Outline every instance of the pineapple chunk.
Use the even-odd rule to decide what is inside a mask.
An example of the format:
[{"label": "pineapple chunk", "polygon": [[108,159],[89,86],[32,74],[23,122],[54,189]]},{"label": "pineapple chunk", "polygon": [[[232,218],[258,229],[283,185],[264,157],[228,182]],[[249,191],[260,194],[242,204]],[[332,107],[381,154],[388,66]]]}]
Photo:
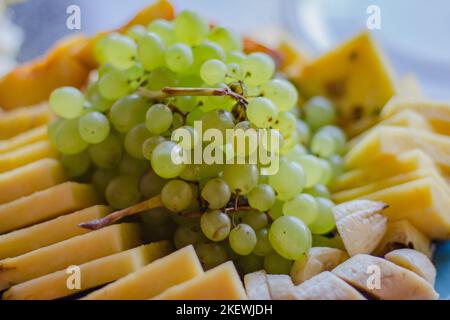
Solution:
[{"label": "pineapple chunk", "polygon": [[247,299],[246,293],[238,273],[235,268],[233,262],[229,261],[208,271],[203,275],[174,286],[168,289],[161,294],[153,298],[156,300],[243,300]]},{"label": "pineapple chunk", "polygon": [[125,223],[106,227],[106,228],[75,237],[25,254],[17,257],[9,258],[0,261],[0,291],[23,282],[57,271],[62,270],[72,265],[77,265],[129,249],[134,247],[140,244],[139,226],[135,224]]},{"label": "pineapple chunk", "polygon": [[0,114],[0,139],[8,139],[33,128],[47,124],[52,118],[52,114],[49,108],[45,103],[40,105],[32,106],[33,107],[21,108]]},{"label": "pineapple chunk", "polygon": [[29,144],[44,140],[47,140],[48,136],[47,131],[47,125],[42,125],[44,126],[37,127],[24,132],[17,135],[12,138],[8,139],[9,140],[0,141],[0,154],[12,151]]},{"label": "pineapple chunk", "polygon": [[152,298],[159,294],[168,288],[184,282],[203,274],[202,268],[193,246],[188,246],[165,257],[155,261],[143,268],[113,283],[90,294],[83,298],[87,300],[142,300]]},{"label": "pineapple chunk", "polygon": [[64,183],[5,204],[0,205],[0,234],[17,229],[48,220],[61,215],[81,209],[95,205],[99,202],[97,195],[93,187],[90,185],[71,182]]},{"label": "pineapple chunk", "polygon": [[141,268],[151,262],[171,252],[171,244],[167,241],[161,241],[142,246],[87,262],[79,266],[80,282],[80,289],[69,289],[67,285],[68,275],[64,269],[14,286],[4,293],[3,299],[8,300],[48,300],[62,298],[92,288],[112,282],[129,274]]},{"label": "pineapple chunk", "polygon": [[112,211],[109,207],[98,205],[56,218],[49,221],[34,225],[30,227],[11,232],[0,236],[0,259],[18,256],[43,247],[89,232],[90,230],[78,227],[79,223],[101,218]]},{"label": "pineapple chunk", "polygon": [[7,153],[0,154],[0,173],[15,169],[35,161],[46,158],[57,158],[58,154],[56,150],[48,140],[46,141],[39,141],[35,143],[27,145]]},{"label": "pineapple chunk", "polygon": [[58,161],[54,159],[43,159],[1,174],[0,175],[0,204],[6,203],[31,194],[37,191],[43,190],[64,182],[66,179],[64,169]]}]

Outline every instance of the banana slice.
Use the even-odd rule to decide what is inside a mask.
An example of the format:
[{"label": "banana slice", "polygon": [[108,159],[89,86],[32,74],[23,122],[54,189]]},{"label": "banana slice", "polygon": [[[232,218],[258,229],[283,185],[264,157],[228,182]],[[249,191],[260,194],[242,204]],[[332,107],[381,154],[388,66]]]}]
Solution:
[{"label": "banana slice", "polygon": [[433,287],[435,282],[436,274],[436,270],[434,266],[427,256],[420,252],[415,250],[409,249],[399,249],[391,252],[385,255],[385,259],[386,259],[417,274],[429,282]]},{"label": "banana slice", "polygon": [[338,265],[349,258],[348,254],[345,251],[333,248],[325,247],[312,247],[305,258],[296,261],[293,265],[291,271],[291,277],[295,285],[297,285],[317,275],[324,271],[330,271]]},{"label": "banana slice", "polygon": [[373,254],[379,256],[383,256],[390,251],[401,248],[407,248],[414,249],[421,252],[431,259],[432,255],[432,247],[430,239],[415,227],[407,220],[400,220],[398,221],[389,221],[386,233]]},{"label": "banana slice", "polygon": [[294,287],[293,283],[291,279],[288,275],[280,275],[269,274],[267,277],[267,282],[270,294],[272,300],[294,300],[295,298],[293,291]]},{"label": "banana slice", "polygon": [[293,293],[297,301],[298,300],[367,300],[364,296],[351,286],[330,272],[325,271],[304,282],[300,285],[294,288]]},{"label": "banana slice", "polygon": [[263,270],[261,271],[255,272],[244,275],[244,282],[247,295],[250,300],[271,300],[269,289],[267,281],[267,273]]},{"label": "banana slice", "polygon": [[354,213],[361,212],[365,212],[380,213],[389,206],[382,202],[377,201],[365,200],[355,200],[353,201],[346,202],[338,205],[333,208],[333,213],[336,221],[341,219]]},{"label": "banana slice", "polygon": [[335,268],[332,272],[340,278],[356,288],[369,294],[377,298],[385,300],[434,300],[438,298],[438,294],[434,290],[432,286],[425,280],[413,272],[381,258],[363,254],[359,254],[349,259]]}]

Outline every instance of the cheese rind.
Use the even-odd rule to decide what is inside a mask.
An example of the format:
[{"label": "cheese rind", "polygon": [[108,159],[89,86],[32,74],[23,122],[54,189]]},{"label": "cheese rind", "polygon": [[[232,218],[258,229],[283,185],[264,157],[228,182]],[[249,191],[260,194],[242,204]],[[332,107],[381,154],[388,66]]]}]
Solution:
[{"label": "cheese rind", "polygon": [[127,223],[106,227],[106,228],[75,237],[25,254],[17,257],[9,258],[0,261],[0,290],[5,289],[17,284],[57,271],[62,270],[72,265],[77,265],[126,250],[134,247],[140,244],[140,234],[138,225]]},{"label": "cheese rind", "polygon": [[48,139],[47,128],[48,126],[44,125],[39,127],[31,129],[20,134],[7,140],[0,141],[0,154],[12,151],[29,144]]},{"label": "cheese rind", "polygon": [[89,207],[99,203],[98,197],[94,189],[91,185],[75,183],[76,182],[68,182],[40,191],[5,204],[0,205],[0,234],[21,228],[37,223],[45,221],[64,214]]},{"label": "cheese rind", "polygon": [[203,271],[199,260],[193,247],[188,246],[165,257],[155,261],[143,268],[105,287],[95,291],[83,298],[87,300],[142,300],[152,298],[167,289],[171,287],[202,275]]},{"label": "cheese rind", "polygon": [[100,205],[91,207],[38,224],[22,229],[17,230],[0,236],[0,259],[18,256],[49,245],[72,238],[73,237],[90,232],[90,230],[78,227],[79,223],[101,218],[112,211],[110,207]]}]

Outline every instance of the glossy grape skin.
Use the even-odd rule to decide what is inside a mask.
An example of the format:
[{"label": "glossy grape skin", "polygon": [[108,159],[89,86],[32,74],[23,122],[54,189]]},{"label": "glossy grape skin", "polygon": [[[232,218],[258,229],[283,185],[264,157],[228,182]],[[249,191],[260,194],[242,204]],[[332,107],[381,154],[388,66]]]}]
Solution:
[{"label": "glossy grape skin", "polygon": [[323,97],[314,97],[307,101],[304,107],[305,119],[308,124],[313,130],[317,130],[321,127],[334,123],[336,116],[334,108],[330,101]]},{"label": "glossy grape skin", "polygon": [[296,105],[298,101],[298,93],[296,88],[288,81],[280,79],[274,79],[267,82],[263,85],[261,90],[263,95],[273,101],[278,108],[279,111],[288,111],[292,109]]},{"label": "glossy grape skin", "polygon": [[248,255],[252,252],[256,245],[257,241],[256,234],[254,230],[249,226],[245,224],[240,224],[232,229],[229,236],[229,242],[232,249],[238,254],[243,256]]},{"label": "glossy grape skin", "polygon": [[281,159],[278,172],[274,175],[269,176],[269,184],[275,191],[279,200],[287,200],[292,198],[296,195],[302,191],[305,185],[305,174],[302,166],[294,162],[289,161]]},{"label": "glossy grape skin", "polygon": [[81,115],[83,107],[85,100],[84,96],[78,89],[71,87],[62,87],[54,90],[50,96],[49,100],[49,104],[52,110],[59,116],[68,119],[72,119],[76,118]]},{"label": "glossy grape skin", "polygon": [[196,45],[200,43],[207,36],[208,30],[208,25],[206,21],[196,13],[192,11],[184,10],[178,14],[174,22],[175,32],[177,40],[185,43],[189,45]]},{"label": "glossy grape skin", "polygon": [[298,195],[294,198],[290,200],[286,201],[283,207],[283,214],[285,215],[297,217],[301,220],[308,226],[314,222],[317,218],[319,214],[319,210],[318,205],[314,197],[308,194],[304,193]]},{"label": "glossy grape skin", "polygon": [[174,72],[181,73],[187,71],[193,64],[194,60],[192,50],[190,47],[184,44],[179,43],[171,46],[166,50],[165,55],[165,61],[168,68]]},{"label": "glossy grape skin", "polygon": [[318,197],[316,199],[319,209],[319,214],[316,220],[309,227],[312,233],[320,235],[325,234],[331,231],[335,228],[335,221],[334,216],[332,212],[332,208],[334,207],[334,203],[330,200],[325,198]]},{"label": "glossy grape skin", "polygon": [[289,260],[282,257],[274,251],[273,251],[264,257],[264,270],[269,274],[284,274],[289,275],[291,271],[292,263],[293,262]]},{"label": "glossy grape skin", "polygon": [[230,200],[231,196],[231,192],[229,187],[227,183],[223,180],[219,178],[215,178],[208,181],[203,188],[201,192],[202,198],[207,201],[209,209],[219,209],[225,206]]},{"label": "glossy grape skin", "polygon": [[135,126],[143,122],[143,118],[144,119],[149,106],[146,100],[136,94],[132,94],[117,101],[111,108],[109,116],[111,122],[116,130],[120,132],[125,133],[132,129]]},{"label": "glossy grape skin", "polygon": [[79,118],[79,131],[82,138],[87,142],[93,144],[100,143],[106,139],[110,132],[110,124],[108,118],[99,112],[91,112]]},{"label": "glossy grape skin", "polygon": [[92,145],[89,146],[89,154],[93,162],[97,167],[105,169],[111,169],[115,167],[120,161],[122,156],[122,144],[119,138],[116,134],[111,133],[105,140],[98,144]]},{"label": "glossy grape skin", "polygon": [[230,233],[231,227],[231,221],[229,217],[226,213],[222,212],[219,210],[212,210],[214,211],[209,211],[203,214],[201,218],[201,228],[205,236],[209,239],[213,241],[218,242],[226,239]]},{"label": "glossy grape skin", "polygon": [[56,139],[55,138],[56,145],[59,151],[63,154],[70,155],[77,154],[83,151],[88,147],[88,143],[83,140],[80,134],[78,129],[79,123],[79,119],[69,119],[71,120],[66,120],[58,126],[58,128],[55,133]]},{"label": "glossy grape skin", "polygon": [[223,173],[223,178],[227,183],[232,191],[233,192],[245,195],[253,189],[257,185],[259,176],[258,170],[255,165],[247,164],[234,164],[230,165],[225,165]]},{"label": "glossy grape skin", "polygon": [[274,205],[276,198],[275,193],[272,188],[272,187],[266,184],[260,184],[251,190],[248,196],[248,200],[251,207],[256,209],[260,211],[266,211],[270,209]]},{"label": "glossy grape skin", "polygon": [[174,178],[178,176],[184,169],[185,165],[183,162],[179,163],[175,163],[172,158],[172,154],[173,155],[181,157],[182,151],[181,147],[175,143],[170,141],[166,141],[161,143],[153,150],[151,162],[153,170],[160,176],[167,179]]},{"label": "glossy grape skin", "polygon": [[177,213],[182,211],[188,207],[193,199],[193,195],[192,190],[188,183],[184,181],[180,180],[171,180],[164,186],[161,192],[161,200],[164,206],[171,211]]},{"label": "glossy grape skin", "polygon": [[156,19],[149,24],[147,28],[148,31],[157,34],[163,42],[166,47],[172,45],[176,40],[175,30],[173,24],[170,22],[166,20],[162,19]]},{"label": "glossy grape skin", "polygon": [[269,233],[269,229],[267,228],[263,228],[256,231],[257,239],[257,243],[253,251],[253,253],[259,256],[266,256],[273,251],[273,249],[270,243],[268,235]]},{"label": "glossy grape skin", "polygon": [[141,63],[144,68],[149,71],[153,70],[157,68],[165,65],[165,50],[164,45],[162,41],[159,36],[151,32],[143,34],[138,41],[138,56]]},{"label": "glossy grape skin", "polygon": [[112,100],[116,100],[121,98],[125,96],[129,93],[131,89],[129,85],[127,76],[125,72],[121,70],[112,70],[101,77],[99,81],[99,91],[102,96],[107,99]]}]

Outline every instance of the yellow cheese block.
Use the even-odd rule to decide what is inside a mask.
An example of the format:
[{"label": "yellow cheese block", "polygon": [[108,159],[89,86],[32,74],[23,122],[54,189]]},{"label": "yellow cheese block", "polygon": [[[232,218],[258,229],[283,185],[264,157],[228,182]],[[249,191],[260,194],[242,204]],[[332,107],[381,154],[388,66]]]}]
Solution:
[{"label": "yellow cheese block", "polygon": [[56,299],[64,297],[109,283],[121,278],[139,269],[153,261],[170,253],[172,249],[171,244],[167,241],[160,241],[94,260],[80,265],[78,270],[80,278],[79,285],[79,289],[73,286],[69,288],[67,285],[69,278],[73,273],[68,273],[64,270],[58,271],[14,286],[4,293],[3,299],[8,300],[47,300]]},{"label": "yellow cheese block", "polygon": [[100,202],[94,188],[90,185],[71,182],[67,182],[42,191],[36,192],[31,195],[21,198],[5,204],[0,205],[0,234],[21,228],[53,218],[61,215],[92,206]]},{"label": "yellow cheese block", "polygon": [[430,177],[434,179],[438,185],[450,195],[450,188],[446,181],[440,175],[438,171],[434,168],[427,168],[414,171],[371,183],[365,185],[360,187],[342,191],[337,193],[334,193],[332,197],[335,202],[340,203],[346,202],[354,199],[363,197],[364,195],[368,194],[387,188],[397,185],[423,178]]},{"label": "yellow cheese block", "polygon": [[47,104],[43,104],[34,106],[16,109],[12,111],[5,112],[0,114],[0,139],[8,139],[28,130],[48,123],[52,118],[52,114]]},{"label": "yellow cheese block", "polygon": [[126,250],[134,247],[140,244],[140,237],[138,225],[134,224],[125,223],[111,226],[66,240],[25,254],[17,257],[9,258],[0,261],[0,290],[5,289],[17,284],[57,271],[62,270],[72,265],[77,265]]},{"label": "yellow cheese block", "polygon": [[111,208],[101,205],[91,207],[38,224],[22,229],[5,234],[0,236],[0,259],[18,256],[49,245],[89,232],[90,230],[78,227],[78,223],[89,221],[100,218],[111,212]]},{"label": "yellow cheese block", "polygon": [[234,266],[233,262],[229,261],[208,271],[203,275],[167,289],[166,291],[153,298],[159,300],[246,300],[247,298],[246,293],[239,275]]},{"label": "yellow cheese block", "polygon": [[54,159],[43,159],[0,174],[0,204],[6,203],[31,194],[37,191],[43,190],[59,184],[67,180],[64,169],[60,162]]},{"label": "yellow cheese block", "polygon": [[433,239],[450,239],[450,212],[448,208],[450,208],[450,196],[433,178],[424,178],[388,188],[369,194],[363,196],[364,199],[376,200],[387,203],[390,206],[382,212],[391,220],[398,220],[407,219],[416,227],[429,237]]},{"label": "yellow cheese block", "polygon": [[48,139],[47,126],[43,125],[44,126],[37,127],[29,130],[17,135],[14,137],[7,140],[0,141],[0,154],[12,151],[29,144]]},{"label": "yellow cheese block", "polygon": [[193,246],[188,246],[165,257],[155,261],[147,266],[113,283],[90,294],[83,298],[89,300],[142,300],[152,298],[161,293],[166,289],[189,280],[203,274],[202,268]]},{"label": "yellow cheese block", "polygon": [[410,151],[397,155],[389,162],[389,165],[380,165],[377,163],[369,165],[364,167],[351,170],[344,173],[335,180],[331,188],[333,192],[349,189],[360,187],[370,183],[388,178],[397,175],[422,169],[435,167],[434,162],[426,153],[418,149],[415,149]]},{"label": "yellow cheese block", "polygon": [[383,165],[388,165],[389,161],[393,160],[397,154],[415,149],[420,149],[429,155],[441,169],[447,173],[450,172],[450,137],[443,135],[421,131],[417,131],[409,128],[395,127],[391,127],[385,126],[371,133],[356,144],[348,153],[345,159],[346,166],[349,168],[354,168],[367,165],[371,163],[385,161]]},{"label": "yellow cheese block", "polygon": [[58,154],[56,150],[48,140],[40,141],[35,143],[27,145],[7,153],[0,154],[0,173],[17,168],[35,161],[45,158],[57,158]]}]

